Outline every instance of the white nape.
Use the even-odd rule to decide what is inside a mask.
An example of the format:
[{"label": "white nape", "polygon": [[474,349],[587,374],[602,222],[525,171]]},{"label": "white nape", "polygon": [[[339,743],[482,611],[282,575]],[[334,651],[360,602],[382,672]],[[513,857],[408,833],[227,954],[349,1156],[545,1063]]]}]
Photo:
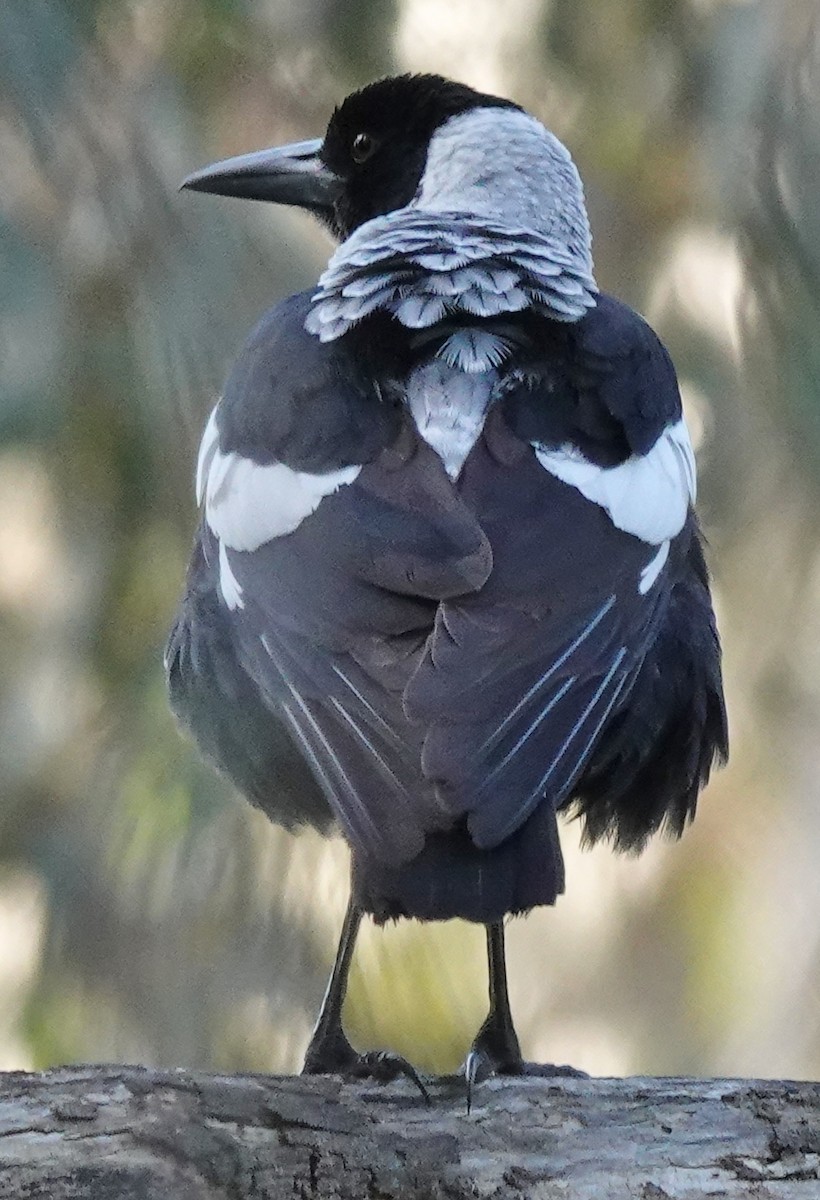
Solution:
[{"label": "white nape", "polygon": [[567,445],[554,449],[534,444],[535,455],[545,469],[564,482],[575,487],[589,500],[603,507],[616,527],[653,545],[658,545],[678,534],[684,526],[690,506],[696,498],[696,472],[694,456],[685,422],[682,418],[665,429],[646,455],[633,455],[617,466],[606,468],[589,462],[576,447]]},{"label": "white nape", "polygon": [[514,108],[484,107],[451,117],[434,134],[430,141],[424,172],[411,207],[422,210],[485,213],[512,226],[516,225],[555,237],[578,254],[591,275],[591,236],[580,176],[567,148],[534,117]]},{"label": "white nape", "polygon": [[223,453],[219,448],[219,435],[215,408],[207,425],[200,450],[197,477],[197,493],[200,504],[204,501],[206,521],[223,546],[237,551],[253,551],[272,539],[291,533],[318,507],[322,499],[355,480],[361,469],[361,465],[352,465],[321,474],[298,471],[282,463],[260,465],[236,453]]}]

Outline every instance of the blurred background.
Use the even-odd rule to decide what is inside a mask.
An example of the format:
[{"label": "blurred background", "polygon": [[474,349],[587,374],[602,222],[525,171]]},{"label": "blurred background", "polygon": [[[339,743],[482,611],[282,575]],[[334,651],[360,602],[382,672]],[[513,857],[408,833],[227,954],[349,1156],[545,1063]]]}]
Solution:
[{"label": "blurred background", "polygon": [[[820,1078],[820,6],[811,0],[505,0],[70,0],[5,0],[0,7],[0,1031],[0,1067],[32,1067],[89,1059],[274,1071],[297,1069],[330,966],[345,900],[347,855],[340,844],[280,832],[235,797],[179,737],[166,708],[160,658],[196,522],[191,483],[198,435],[236,349],[259,313],[281,296],[315,281],[331,245],[302,214],[176,192],[181,176],[217,157],[322,134],[331,109],[349,90],[386,72],[435,70],[519,100],[569,144],[587,184],[599,282],[647,315],[673,351],[700,460],[701,503],[724,642],[733,758],[703,797],[698,820],[679,845],[657,843],[639,860],[579,851],[577,825],[564,826],[569,891],[556,907],[510,925],[513,1002],[526,1055],[603,1074],[641,1072]],[[427,1069],[454,1069],[486,1012],[483,932],[455,922],[429,928],[407,923],[361,936],[347,1018],[359,1046],[391,1045]]]}]

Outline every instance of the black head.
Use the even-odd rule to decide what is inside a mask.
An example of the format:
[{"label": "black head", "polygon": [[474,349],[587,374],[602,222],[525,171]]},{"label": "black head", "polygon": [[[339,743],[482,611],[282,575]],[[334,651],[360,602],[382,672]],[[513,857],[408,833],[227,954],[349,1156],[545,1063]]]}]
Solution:
[{"label": "black head", "polygon": [[343,237],[369,219],[404,206],[412,200],[424,171],[429,143],[436,130],[452,117],[480,107],[519,108],[510,101],[478,92],[467,86],[436,75],[404,75],[378,81],[350,95],[331,117],[319,156],[344,184],[334,210],[335,231]]},{"label": "black head", "polygon": [[410,203],[423,176],[430,141],[435,131],[451,118],[474,109],[487,107],[520,108],[508,100],[492,96],[436,75],[403,75],[378,81],[348,96],[332,115],[323,141],[309,142],[262,151],[217,163],[191,176],[181,185],[190,189],[299,206],[315,213],[342,239],[365,221]]}]

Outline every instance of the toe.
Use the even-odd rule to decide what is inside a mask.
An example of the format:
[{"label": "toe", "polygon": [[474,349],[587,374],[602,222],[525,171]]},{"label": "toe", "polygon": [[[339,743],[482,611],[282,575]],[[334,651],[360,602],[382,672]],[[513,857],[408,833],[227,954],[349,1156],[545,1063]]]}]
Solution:
[{"label": "toe", "polygon": [[429,1092],[417,1071],[409,1061],[397,1054],[388,1051],[381,1050],[366,1052],[359,1056],[358,1061],[351,1073],[358,1077],[369,1077],[381,1082],[389,1082],[401,1077],[407,1078],[417,1087],[427,1104],[431,1103]]}]

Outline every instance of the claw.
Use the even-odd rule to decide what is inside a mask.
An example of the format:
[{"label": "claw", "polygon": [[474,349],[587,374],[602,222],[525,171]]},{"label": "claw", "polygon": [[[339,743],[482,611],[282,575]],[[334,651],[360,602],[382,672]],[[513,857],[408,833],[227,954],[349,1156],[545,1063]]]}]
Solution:
[{"label": "claw", "polygon": [[481,1040],[477,1039],[466,1056],[462,1069],[466,1085],[467,1115],[471,1113],[474,1086],[491,1076],[508,1075],[518,1075],[524,1065],[518,1060],[497,1059],[480,1044]]},{"label": "claw", "polygon": [[514,1076],[518,1075],[530,1077],[584,1079],[590,1078],[587,1072],[565,1065],[541,1064],[523,1061],[496,1062],[485,1050],[474,1045],[467,1054],[462,1069],[466,1085],[466,1112],[470,1116],[475,1086],[490,1076]]},{"label": "claw", "polygon": [[479,1080],[479,1073],[486,1062],[482,1052],[471,1048],[464,1062],[464,1072],[466,1087],[466,1107],[467,1115],[470,1115],[472,1106],[473,1088]]},{"label": "claw", "polygon": [[428,1090],[415,1068],[401,1056],[384,1050],[366,1052],[360,1055],[358,1062],[350,1073],[358,1077],[370,1077],[381,1082],[389,1082],[403,1075],[416,1086],[427,1104],[431,1105],[431,1098]]}]

